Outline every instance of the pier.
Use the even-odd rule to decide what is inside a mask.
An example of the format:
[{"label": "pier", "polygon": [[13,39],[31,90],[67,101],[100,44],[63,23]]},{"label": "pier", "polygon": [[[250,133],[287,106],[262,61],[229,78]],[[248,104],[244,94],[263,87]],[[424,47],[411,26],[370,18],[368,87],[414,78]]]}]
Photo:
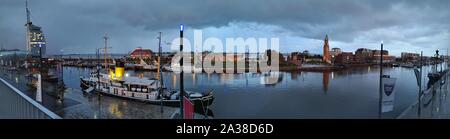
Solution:
[{"label": "pier", "polygon": [[402,114],[397,117],[399,119],[418,119],[422,118],[429,119],[446,119],[450,118],[450,102],[446,100],[450,99],[448,87],[450,86],[449,81],[450,72],[447,71],[443,77],[438,81],[422,92],[421,93],[418,98],[418,101],[405,110]]}]

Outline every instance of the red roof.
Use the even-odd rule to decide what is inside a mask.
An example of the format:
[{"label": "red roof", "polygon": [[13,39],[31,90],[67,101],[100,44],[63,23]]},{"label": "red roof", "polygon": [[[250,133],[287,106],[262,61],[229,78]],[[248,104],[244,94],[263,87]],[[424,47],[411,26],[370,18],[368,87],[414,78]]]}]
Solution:
[{"label": "red roof", "polygon": [[129,55],[136,56],[146,56],[144,55],[150,56],[153,52],[149,49],[145,49],[137,48]]}]

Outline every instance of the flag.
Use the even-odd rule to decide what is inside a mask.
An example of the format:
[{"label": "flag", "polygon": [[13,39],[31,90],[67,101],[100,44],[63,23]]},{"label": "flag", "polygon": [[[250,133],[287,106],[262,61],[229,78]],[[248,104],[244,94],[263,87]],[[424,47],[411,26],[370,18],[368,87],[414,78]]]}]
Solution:
[{"label": "flag", "polygon": [[185,119],[194,119],[194,105],[189,99],[184,96],[183,95],[184,100],[183,98],[183,106],[184,106],[183,110],[184,114],[183,114]]},{"label": "flag", "polygon": [[395,86],[396,78],[382,78],[382,112],[388,112],[393,111],[394,107],[395,97]]},{"label": "flag", "polygon": [[414,70],[417,82],[417,84],[420,88],[421,79],[421,75],[420,71],[416,68]]}]

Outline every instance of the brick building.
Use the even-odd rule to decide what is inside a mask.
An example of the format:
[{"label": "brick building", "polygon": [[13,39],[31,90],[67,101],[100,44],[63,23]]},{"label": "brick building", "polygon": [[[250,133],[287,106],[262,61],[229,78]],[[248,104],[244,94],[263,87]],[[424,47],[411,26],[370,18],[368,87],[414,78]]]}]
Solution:
[{"label": "brick building", "polygon": [[343,52],[335,58],[335,64],[349,64],[354,63],[354,56],[352,52]]}]

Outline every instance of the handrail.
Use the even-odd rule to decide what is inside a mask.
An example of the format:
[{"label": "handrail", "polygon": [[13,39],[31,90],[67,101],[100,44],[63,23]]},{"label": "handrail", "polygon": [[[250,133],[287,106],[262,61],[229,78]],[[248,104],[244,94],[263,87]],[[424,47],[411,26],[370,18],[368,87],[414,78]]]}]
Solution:
[{"label": "handrail", "polygon": [[[422,95],[422,96],[419,96],[419,99],[423,99],[423,96],[425,94],[427,94],[435,89],[435,86],[439,86],[436,84],[440,84],[443,79],[445,76],[449,76],[450,75],[450,71],[447,71],[442,77],[441,79],[440,79],[432,85],[431,86],[429,89],[421,91]],[[410,112],[412,108],[416,105],[418,105],[419,101],[417,101],[415,102],[406,109],[398,116],[397,115],[396,119],[400,119],[406,116],[408,112]],[[420,106],[419,106],[417,107],[422,107]]]},{"label": "handrail", "polygon": [[62,119],[62,118],[46,108],[40,104],[35,101],[31,98],[26,95],[21,91],[16,88],[3,79],[1,77],[0,80],[2,82],[11,89],[31,104],[37,108],[42,112],[46,114],[46,115],[52,119]]}]

